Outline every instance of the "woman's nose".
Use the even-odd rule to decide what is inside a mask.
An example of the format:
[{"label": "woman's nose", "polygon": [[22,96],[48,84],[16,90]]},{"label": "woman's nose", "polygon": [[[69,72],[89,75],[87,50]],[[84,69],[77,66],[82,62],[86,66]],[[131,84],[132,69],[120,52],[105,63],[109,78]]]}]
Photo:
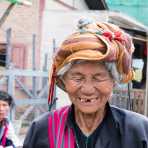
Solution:
[{"label": "woman's nose", "polygon": [[81,92],[87,95],[90,95],[94,93],[95,92],[95,88],[92,81],[88,80],[87,80],[82,84],[81,88]]}]

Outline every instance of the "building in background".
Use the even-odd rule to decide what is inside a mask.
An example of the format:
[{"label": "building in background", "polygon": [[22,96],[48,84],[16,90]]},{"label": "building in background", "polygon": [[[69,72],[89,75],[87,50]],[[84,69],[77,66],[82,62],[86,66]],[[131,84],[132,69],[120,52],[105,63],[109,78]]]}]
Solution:
[{"label": "building in background", "polygon": [[[40,63],[39,59],[40,57],[40,41],[41,37],[40,33],[41,31],[41,27],[42,13],[44,5],[44,0],[32,0],[32,5],[28,7],[29,6],[20,5],[16,4],[5,21],[2,25],[0,29],[0,42],[2,49],[0,49],[1,53],[5,53],[6,47],[5,48],[6,43],[6,30],[10,28],[12,29],[11,34],[11,42],[12,48],[11,55],[11,59],[13,63],[16,68],[27,69],[32,67],[32,46],[33,34],[37,35],[36,36],[36,67],[40,68],[39,67]],[[0,18],[1,18],[7,8],[10,4],[10,2],[5,0],[4,2],[4,0],[0,2]]]}]

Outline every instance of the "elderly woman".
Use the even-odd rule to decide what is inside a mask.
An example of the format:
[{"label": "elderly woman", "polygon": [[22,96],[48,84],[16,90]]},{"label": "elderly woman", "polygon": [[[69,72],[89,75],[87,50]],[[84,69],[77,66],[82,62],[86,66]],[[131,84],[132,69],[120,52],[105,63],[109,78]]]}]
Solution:
[{"label": "elderly woman", "polygon": [[62,44],[54,59],[53,68],[53,73],[51,78],[49,98],[51,100],[53,96],[54,86],[55,82],[62,89],[67,93],[73,105],[61,108],[61,109],[52,111],[35,120],[32,124],[24,142],[24,148],[121,148],[148,148],[148,119],[145,117],[136,113],[114,107],[109,104],[109,100],[112,96],[112,91],[116,82],[125,83],[129,81],[133,78],[133,72],[131,66],[132,53],[134,50],[131,38],[124,32],[115,25],[107,23],[97,23],[85,19],[79,20],[78,31],[69,36]]}]

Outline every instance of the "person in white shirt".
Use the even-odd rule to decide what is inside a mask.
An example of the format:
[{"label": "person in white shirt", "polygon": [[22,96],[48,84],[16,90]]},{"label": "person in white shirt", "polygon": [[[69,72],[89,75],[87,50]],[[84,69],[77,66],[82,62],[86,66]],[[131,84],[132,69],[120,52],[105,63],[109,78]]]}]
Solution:
[{"label": "person in white shirt", "polygon": [[10,122],[8,118],[8,114],[10,110],[10,108],[13,106],[14,102],[13,104],[13,99],[7,92],[1,91],[0,92],[0,148],[16,148],[21,147],[21,143],[18,138],[16,134],[15,133],[12,123]]}]

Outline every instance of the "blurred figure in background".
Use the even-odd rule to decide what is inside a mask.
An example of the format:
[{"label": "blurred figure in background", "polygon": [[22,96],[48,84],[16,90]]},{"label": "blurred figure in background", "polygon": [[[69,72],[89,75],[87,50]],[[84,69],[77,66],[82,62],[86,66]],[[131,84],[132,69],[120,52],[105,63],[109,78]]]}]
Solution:
[{"label": "blurred figure in background", "polygon": [[11,108],[12,108],[14,104],[13,99],[7,92],[1,91],[0,92],[0,148],[16,148],[21,147],[21,144],[15,133],[14,129],[10,121],[9,120],[8,116],[10,109]]}]

